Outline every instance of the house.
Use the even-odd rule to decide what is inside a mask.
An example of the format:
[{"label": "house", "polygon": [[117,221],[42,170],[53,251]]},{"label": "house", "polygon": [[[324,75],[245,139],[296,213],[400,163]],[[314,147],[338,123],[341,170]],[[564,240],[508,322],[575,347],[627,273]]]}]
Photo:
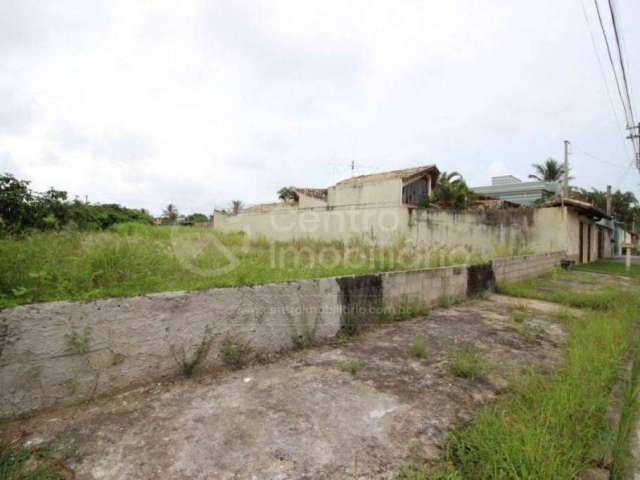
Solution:
[{"label": "house", "polygon": [[355,176],[339,182],[334,186],[325,189],[315,188],[296,188],[299,199],[298,208],[303,208],[323,206],[328,207],[338,207],[362,205],[417,205],[424,196],[430,197],[438,179],[439,171],[435,165],[428,165],[367,175]]},{"label": "house", "polygon": [[549,233],[555,232],[560,238],[564,238],[565,250],[568,258],[578,263],[588,263],[611,255],[611,229],[603,227],[602,220],[611,220],[611,216],[588,202],[567,198],[557,198],[540,206],[541,209],[552,209],[560,214],[561,218],[549,223],[547,227]]},{"label": "house", "polygon": [[478,194],[503,200],[505,200],[525,206],[531,206],[559,195],[560,193],[560,184],[557,182],[543,182],[539,181],[525,182],[514,176],[511,175],[492,177],[491,186],[472,187],[471,190]]},{"label": "house", "polygon": [[[242,231],[251,239],[263,238],[275,241],[285,241],[309,238],[321,241],[360,242],[379,245],[409,245],[463,259],[479,255],[491,256],[566,251],[571,258],[580,263],[595,260],[598,256],[601,235],[597,221],[608,216],[591,205],[575,200],[551,201],[539,208],[528,208],[506,198],[498,199],[482,195],[479,208],[460,210],[421,207],[421,199],[432,196],[440,172],[435,164],[348,178],[326,188],[296,187],[297,200],[293,201],[256,205],[234,215],[227,212],[216,212],[213,227],[226,232]],[[543,183],[538,192],[551,192],[553,187],[546,187],[543,181],[527,183]],[[541,199],[545,195],[539,194],[536,198]],[[522,202],[524,197],[516,197]]]},{"label": "house", "polygon": [[415,207],[424,196],[431,196],[440,172],[434,164],[353,177],[338,182],[334,185],[326,188],[295,187],[296,201],[261,204],[245,208],[238,216],[220,210],[215,212],[214,228],[225,231],[244,231],[250,238],[261,237],[281,241],[310,237],[320,240],[331,241],[335,240],[346,241],[357,238],[371,242],[390,244],[407,235],[406,229],[400,226],[409,224],[409,207]]}]

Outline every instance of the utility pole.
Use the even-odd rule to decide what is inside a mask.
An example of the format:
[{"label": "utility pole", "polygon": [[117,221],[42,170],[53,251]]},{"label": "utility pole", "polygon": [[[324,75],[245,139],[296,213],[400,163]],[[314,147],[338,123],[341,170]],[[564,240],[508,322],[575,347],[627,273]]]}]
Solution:
[{"label": "utility pole", "polygon": [[563,197],[569,197],[569,187],[568,183],[569,171],[569,159],[568,161],[569,153],[569,147],[570,143],[568,140],[564,140],[564,174],[562,194]]},{"label": "utility pole", "polygon": [[[632,132],[626,138],[632,141],[633,148],[635,155],[635,165],[640,173],[640,123],[636,126],[628,127],[626,128]],[[636,147],[636,145],[636,139],[638,143]]]}]

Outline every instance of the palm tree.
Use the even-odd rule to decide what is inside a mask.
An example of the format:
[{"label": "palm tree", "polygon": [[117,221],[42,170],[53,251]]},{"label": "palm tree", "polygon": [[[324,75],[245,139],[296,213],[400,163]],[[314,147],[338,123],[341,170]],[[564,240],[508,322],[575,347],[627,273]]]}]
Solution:
[{"label": "palm tree", "polygon": [[473,198],[473,192],[470,191],[463,177],[457,172],[442,172],[439,177],[433,193],[433,201],[445,208],[451,208],[462,209],[468,206],[468,202]]},{"label": "palm tree", "polygon": [[164,210],[162,214],[162,223],[169,224],[175,224],[179,218],[179,214],[178,210],[174,204],[170,203]]},{"label": "palm tree", "polygon": [[242,210],[244,206],[242,201],[238,200],[233,200],[231,206],[232,211],[233,215],[238,215]]},{"label": "palm tree", "polygon": [[295,188],[296,187],[291,186],[287,187],[282,187],[278,192],[278,197],[284,202],[290,201],[297,202],[299,198]]},{"label": "palm tree", "polygon": [[533,164],[532,166],[537,174],[530,174],[529,178],[535,179],[539,181],[550,182],[559,182],[563,180],[565,172],[564,170],[564,166],[554,159],[550,157],[542,164]]}]

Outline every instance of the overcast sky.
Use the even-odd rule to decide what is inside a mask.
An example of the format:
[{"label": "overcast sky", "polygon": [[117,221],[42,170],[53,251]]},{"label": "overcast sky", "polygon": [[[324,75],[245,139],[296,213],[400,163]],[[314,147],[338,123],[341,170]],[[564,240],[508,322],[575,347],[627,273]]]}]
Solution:
[{"label": "overcast sky", "polygon": [[[640,173],[631,167],[631,145],[625,136],[622,112],[591,0],[583,0],[609,86],[610,101],[579,0],[324,1],[181,1],[0,0],[0,170],[32,181],[37,190],[52,186],[98,202],[117,202],[133,207],[145,207],[157,215],[169,201],[186,213],[226,206],[233,198],[249,203],[276,200],[275,192],[283,185],[325,187],[350,174],[349,164],[354,159],[357,174],[434,163],[442,170],[459,170],[472,185],[488,184],[492,175],[513,174],[526,179],[531,164],[551,156],[561,159],[564,138],[574,143],[571,159],[576,186],[605,188],[606,184],[639,193]],[[640,1],[617,0],[636,114],[640,118]]]}]

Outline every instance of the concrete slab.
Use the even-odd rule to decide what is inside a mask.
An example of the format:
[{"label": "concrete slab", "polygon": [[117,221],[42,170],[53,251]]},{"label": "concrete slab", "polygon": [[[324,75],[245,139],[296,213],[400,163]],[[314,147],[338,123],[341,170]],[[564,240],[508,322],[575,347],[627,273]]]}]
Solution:
[{"label": "concrete slab", "polygon": [[[547,311],[533,308],[533,315],[517,325],[509,316],[514,306],[502,302],[476,300],[409,321],[383,325],[366,332],[356,340],[297,352],[268,364],[166,384],[158,384],[83,405],[50,412],[6,425],[2,437],[51,447],[75,472],[78,479],[297,479],[301,478],[340,479],[388,479],[408,455],[417,451],[426,459],[439,457],[443,440],[452,428],[471,419],[474,411],[507,387],[509,377],[529,368],[551,369],[561,361],[566,327],[550,319]],[[474,381],[453,376],[449,370],[449,349],[473,343],[484,354],[485,374]],[[426,359],[418,359],[407,349],[417,335],[425,336]]]}]

